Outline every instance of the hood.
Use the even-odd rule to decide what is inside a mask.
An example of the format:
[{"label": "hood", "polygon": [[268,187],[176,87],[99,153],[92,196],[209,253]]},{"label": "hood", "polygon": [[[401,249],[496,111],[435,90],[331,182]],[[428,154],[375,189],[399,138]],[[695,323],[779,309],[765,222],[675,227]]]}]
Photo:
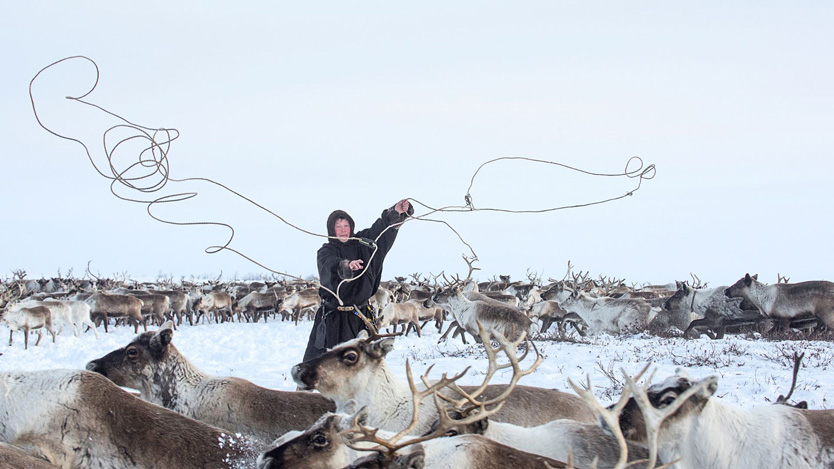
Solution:
[{"label": "hood", "polygon": [[[350,215],[346,212],[342,210],[334,210],[329,216],[327,220],[327,232],[328,236],[335,237],[335,224],[336,220],[341,218],[345,219],[349,222],[350,228],[350,236],[353,237],[355,233],[355,225],[354,221]],[[329,239],[334,242],[339,240],[336,239]]]}]

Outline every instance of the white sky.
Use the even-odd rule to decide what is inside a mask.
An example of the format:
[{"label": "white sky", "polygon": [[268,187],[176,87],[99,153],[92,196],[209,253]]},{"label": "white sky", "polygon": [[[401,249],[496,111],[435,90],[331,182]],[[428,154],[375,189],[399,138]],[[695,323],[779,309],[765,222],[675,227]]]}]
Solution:
[{"label": "white sky", "polygon": [[[577,269],[643,284],[689,279],[692,272],[714,286],[733,282],[747,271],[772,284],[780,273],[794,280],[834,279],[830,213],[834,111],[833,6],[828,2],[638,2],[381,2],[144,2],[133,4],[97,1],[67,2],[6,2],[0,24],[4,64],[0,79],[0,126],[3,181],[0,277],[23,268],[31,277],[82,274],[88,261],[101,276],[127,272],[132,277],[223,275],[224,280],[266,272],[232,253],[205,254],[205,247],[226,243],[227,231],[217,227],[174,227],[150,219],[143,206],[115,199],[78,144],[55,138],[37,125],[29,102],[28,83],[41,68],[66,56],[85,55],[98,62],[102,78],[89,100],[144,126],[176,128],[182,133],[169,152],[171,177],[209,177],[232,187],[302,228],[322,233],[327,215],[336,207],[350,212],[361,229],[400,198],[411,197],[433,206],[461,205],[473,172],[485,161],[504,156],[521,156],[558,162],[597,172],[620,172],[633,154],[656,166],[658,174],[630,198],[597,207],[529,215],[478,212],[443,216],[479,254],[479,279],[502,273],[523,279],[528,268],[545,279],[563,277],[569,259]],[[156,214],[179,221],[219,221],[236,227],[232,246],[275,270],[306,276],[315,273],[315,252],[322,240],[296,231],[242,201],[203,184],[169,184],[149,199],[195,189],[200,195],[184,203],[155,208]],[[472,190],[475,205],[527,210],[596,201],[628,192],[636,181],[583,177],[553,167],[515,161],[485,167]],[[118,121],[62,97],[87,92],[94,77],[91,66],[77,60],[49,70],[36,84],[35,97],[43,122],[55,131],[84,140],[103,169],[102,134]],[[460,255],[468,249],[442,224],[407,223],[386,262],[385,276],[467,272]],[[139,158],[126,150],[116,165],[122,169]]]}]

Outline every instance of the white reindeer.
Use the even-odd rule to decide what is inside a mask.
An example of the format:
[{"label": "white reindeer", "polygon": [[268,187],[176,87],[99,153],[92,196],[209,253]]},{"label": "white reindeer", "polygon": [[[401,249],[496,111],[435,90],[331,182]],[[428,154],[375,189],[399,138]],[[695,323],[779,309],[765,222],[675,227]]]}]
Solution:
[{"label": "white reindeer", "polygon": [[[96,339],[99,339],[96,327],[91,318],[91,308],[89,304],[83,301],[63,300],[49,299],[44,301],[44,305],[50,308],[53,318],[53,324],[57,324],[68,325],[72,327],[74,336],[79,337],[82,328],[86,325],[94,332]],[[53,308],[52,304],[58,304],[66,306],[66,308]]]},{"label": "white reindeer", "polygon": [[657,454],[665,461],[681,461],[672,467],[680,469],[695,468],[706,469],[774,467],[795,469],[806,468],[834,467],[834,410],[803,410],[784,405],[767,405],[744,410],[723,403],[714,395],[718,386],[718,377],[711,376],[698,381],[691,380],[682,370],[677,375],[636,392],[628,401],[619,418],[619,425],[628,440],[638,444],[652,446],[651,436],[656,435]]},{"label": "white reindeer", "polygon": [[[343,409],[348,401],[355,400],[359,406],[369,406],[370,424],[386,429],[398,430],[407,426],[412,414],[414,389],[400,379],[388,366],[384,358],[393,348],[394,339],[390,338],[371,339],[361,332],[358,338],[338,345],[321,356],[292,367],[292,377],[302,389],[317,390],[334,401],[338,409]],[[595,421],[592,413],[582,400],[571,394],[556,390],[525,386],[516,386],[504,402],[503,407],[492,419],[527,426],[535,426],[560,418],[567,418],[584,422]],[[508,389],[508,385],[483,385],[479,386],[460,386],[461,390],[487,400],[497,398]],[[426,433],[437,419],[437,410],[431,405],[419,412],[421,420],[412,430],[416,433]],[[524,374],[514,357],[511,362],[515,382]],[[499,368],[493,357],[486,380]],[[490,344],[486,344],[485,351],[495,354]]]},{"label": "white reindeer", "polygon": [[[620,446],[616,438],[608,434],[597,424],[577,422],[569,419],[559,419],[534,427],[522,427],[504,422],[494,422],[484,418],[468,425],[455,425],[450,428],[460,434],[479,434],[502,444],[530,453],[544,456],[561,461],[567,461],[570,455],[575,466],[580,467],[614,468],[617,464],[620,456]],[[628,450],[628,461],[647,459],[648,451],[636,445],[629,445]]]},{"label": "white reindeer", "polygon": [[643,299],[616,299],[607,297],[597,298],[592,298],[577,290],[559,305],[565,310],[577,314],[589,326],[589,330],[593,333],[605,332],[611,334],[634,333],[644,330],[653,317],[651,306]]},{"label": "white reindeer", "polygon": [[14,332],[20,330],[24,331],[24,339],[25,349],[28,349],[28,338],[30,330],[36,330],[38,337],[35,346],[38,346],[42,338],[42,329],[46,329],[52,336],[54,344],[56,335],[52,327],[52,318],[50,310],[46,306],[34,304],[28,307],[26,303],[19,303],[9,305],[2,317],[3,322],[10,328],[10,335],[9,346],[12,346]]},{"label": "white reindeer", "polygon": [[258,469],[275,469],[291,467],[305,467],[321,469],[364,468],[416,468],[465,469],[502,469],[509,467],[562,469],[567,466],[560,461],[527,453],[478,435],[465,435],[450,437],[442,437],[452,425],[452,421],[442,424],[429,434],[418,438],[402,432],[397,433],[367,427],[367,407],[363,407],[355,414],[326,414],[307,431],[287,433],[273,443],[274,448],[261,454],[257,459]]}]

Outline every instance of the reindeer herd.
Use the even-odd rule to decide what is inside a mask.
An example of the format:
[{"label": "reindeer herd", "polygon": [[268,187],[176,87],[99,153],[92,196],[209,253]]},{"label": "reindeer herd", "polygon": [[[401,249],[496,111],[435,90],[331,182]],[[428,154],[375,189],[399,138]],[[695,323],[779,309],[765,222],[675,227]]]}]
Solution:
[{"label": "reindeer herd", "polygon": [[[209,375],[190,362],[173,344],[177,328],[187,324],[270,320],[307,321],[319,306],[316,285],[306,282],[155,284],[57,279],[32,283],[19,277],[0,284],[4,322],[10,330],[10,347],[15,331],[23,331],[25,349],[30,331],[56,336],[64,326],[78,336],[117,324],[132,326],[136,337],[124,346],[89,362],[84,370],[13,371],[0,373],[0,458],[8,467],[309,468],[619,468],[834,467],[834,411],[798,409],[784,402],[744,410],[724,403],[717,395],[718,377],[690,378],[684,371],[656,382],[652,375],[627,376],[619,401],[607,407],[597,402],[589,382],[573,386],[573,393],[522,384],[543,360],[530,337],[543,337],[555,323],[555,339],[570,334],[624,334],[665,331],[691,338],[703,334],[713,338],[744,330],[827,329],[834,327],[834,284],[823,281],[766,285],[747,274],[733,285],[709,289],[697,279],[672,286],[626,287],[622,280],[568,273],[562,280],[511,282],[504,276],[485,283],[474,281],[472,264],[466,278],[423,278],[418,274],[384,283],[372,300],[379,332],[370,336],[365,333],[289,370],[298,391],[270,390],[240,378]],[[481,385],[458,385],[470,367],[432,379],[431,368],[416,380],[407,361],[404,380],[386,360],[399,334],[420,333],[431,322],[442,340],[471,337],[486,353],[487,367]],[[513,373],[507,383],[491,382],[504,371]]]}]

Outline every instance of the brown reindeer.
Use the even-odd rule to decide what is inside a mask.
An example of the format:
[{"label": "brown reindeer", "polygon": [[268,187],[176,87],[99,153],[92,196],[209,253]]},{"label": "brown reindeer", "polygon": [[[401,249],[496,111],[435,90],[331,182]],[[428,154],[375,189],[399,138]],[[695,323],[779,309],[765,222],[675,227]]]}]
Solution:
[{"label": "brown reindeer", "polygon": [[77,370],[45,370],[32,372],[15,371],[0,373],[0,427],[4,441],[24,450],[28,455],[44,459],[62,468],[164,468],[169,469],[253,467],[258,448],[249,440],[134,397],[99,374]]},{"label": "brown reindeer", "polygon": [[138,333],[138,325],[141,323],[147,332],[147,321],[142,315],[142,308],[144,303],[140,298],[128,295],[101,293],[96,293],[84,300],[90,305],[91,309],[90,313],[92,318],[98,323],[103,320],[106,333],[108,330],[109,317],[122,318],[127,318],[134,327],[134,333]]},{"label": "brown reindeer", "polygon": [[118,385],[138,389],[143,399],[212,425],[249,435],[260,440],[268,442],[287,431],[307,428],[325,412],[335,410],[335,406],[332,401],[317,393],[279,391],[261,387],[241,378],[229,377],[214,377],[201,371],[187,360],[171,342],[173,335],[172,324],[170,321],[157,331],[141,334],[127,345],[87,364],[87,369],[102,374]]}]

